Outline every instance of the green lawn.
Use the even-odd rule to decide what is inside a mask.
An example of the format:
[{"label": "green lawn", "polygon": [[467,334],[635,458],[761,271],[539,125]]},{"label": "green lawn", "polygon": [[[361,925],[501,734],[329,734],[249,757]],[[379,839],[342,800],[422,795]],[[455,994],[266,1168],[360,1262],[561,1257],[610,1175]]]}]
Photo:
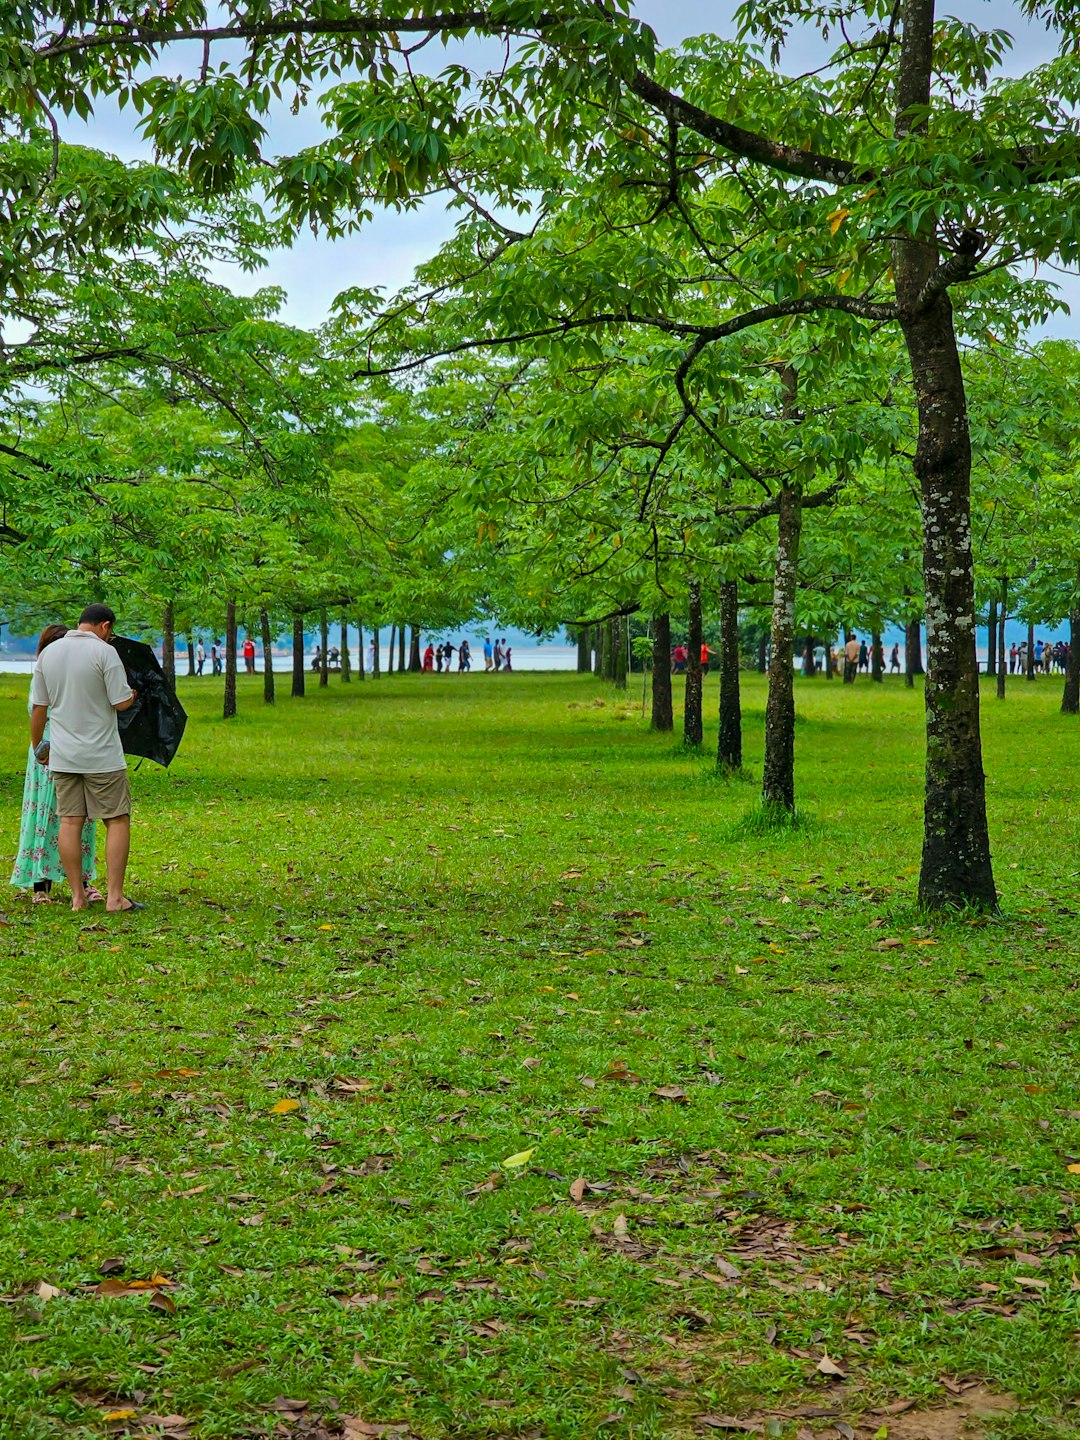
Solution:
[{"label": "green lawn", "polygon": [[[1006,1407],[980,1433],[1038,1437],[1079,1434],[1077,1213],[1080,1149],[1078,938],[1080,723],[1058,715],[1060,682],[1014,683],[1004,706],[985,692],[986,760],[1001,918],[928,923],[912,907],[920,831],[921,695],[886,682],[797,684],[799,800],[813,823],[782,838],[736,839],[756,787],[717,781],[707,762],[644,728],[638,676],[627,700],[587,676],[517,676],[407,677],[332,688],[265,710],[255,682],[241,680],[241,717],[221,722],[219,681],[181,681],[193,722],[173,770],[139,769],[130,893],[149,905],[143,916],[88,918],[11,899],[0,934],[3,1107],[0,1232],[0,1438],[188,1436],[617,1437],[720,1435],[725,1417],[772,1436],[945,1437],[917,1412],[949,1402],[939,1428],[992,1391]],[[25,755],[25,682],[1,679],[3,831],[14,845]],[[744,693],[749,765],[760,773],[763,682],[751,675]]]}]

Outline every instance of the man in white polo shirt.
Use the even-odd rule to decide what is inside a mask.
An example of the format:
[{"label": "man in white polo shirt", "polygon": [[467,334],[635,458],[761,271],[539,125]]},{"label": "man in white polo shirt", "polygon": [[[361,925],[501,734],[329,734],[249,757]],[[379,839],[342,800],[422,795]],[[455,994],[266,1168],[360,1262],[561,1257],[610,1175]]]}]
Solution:
[{"label": "man in white polo shirt", "polygon": [[[48,764],[55,785],[60,826],[59,853],[71,891],[73,911],[88,907],[82,876],[81,832],[87,818],[106,824],[107,911],[118,912],[145,908],[124,895],[123,888],[130,843],[130,790],[125,758],[118,731],[117,713],[129,709],[136,697],[119,656],[109,643],[116,617],[108,606],[94,603],[83,610],[78,627],[42,651],[31,684],[31,743],[40,762]],[[52,719],[50,746],[41,744],[47,717]]]}]

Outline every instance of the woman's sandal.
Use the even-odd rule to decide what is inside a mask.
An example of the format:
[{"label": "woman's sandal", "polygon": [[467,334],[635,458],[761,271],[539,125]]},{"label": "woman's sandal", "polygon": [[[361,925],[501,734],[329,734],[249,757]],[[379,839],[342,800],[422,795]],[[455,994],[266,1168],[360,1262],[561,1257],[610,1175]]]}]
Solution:
[{"label": "woman's sandal", "polygon": [[101,902],[104,898],[103,894],[96,886],[90,885],[84,886],[86,898],[88,903],[94,903]]},{"label": "woman's sandal", "polygon": [[36,904],[53,903],[52,898],[46,891],[34,891],[32,897],[32,903]]}]

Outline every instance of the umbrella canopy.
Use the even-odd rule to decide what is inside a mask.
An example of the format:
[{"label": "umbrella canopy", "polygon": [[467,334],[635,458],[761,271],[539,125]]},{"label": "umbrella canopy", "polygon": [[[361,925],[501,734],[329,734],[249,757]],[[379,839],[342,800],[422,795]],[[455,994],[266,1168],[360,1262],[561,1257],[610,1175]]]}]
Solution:
[{"label": "umbrella canopy", "polygon": [[118,725],[122,745],[126,754],[148,758],[163,766],[168,766],[178,749],[187,721],[187,715],[169,684],[151,647],[145,643],[115,635],[112,643],[124,666],[130,683],[137,692],[136,701],[129,709],[118,713]]}]

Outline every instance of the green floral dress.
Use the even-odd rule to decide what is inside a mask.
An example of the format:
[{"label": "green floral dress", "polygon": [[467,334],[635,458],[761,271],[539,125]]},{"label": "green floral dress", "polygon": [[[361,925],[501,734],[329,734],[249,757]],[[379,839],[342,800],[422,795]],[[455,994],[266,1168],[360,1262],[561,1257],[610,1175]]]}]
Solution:
[{"label": "green floral dress", "polygon": [[[64,882],[65,877],[58,849],[59,824],[54,783],[47,767],[36,760],[32,749],[28,749],[18,850],[10,882],[14,886],[27,889],[42,881]],[[95,877],[95,823],[89,820],[82,831],[83,877],[88,882]],[[46,722],[45,739],[49,737],[50,725]]]}]

